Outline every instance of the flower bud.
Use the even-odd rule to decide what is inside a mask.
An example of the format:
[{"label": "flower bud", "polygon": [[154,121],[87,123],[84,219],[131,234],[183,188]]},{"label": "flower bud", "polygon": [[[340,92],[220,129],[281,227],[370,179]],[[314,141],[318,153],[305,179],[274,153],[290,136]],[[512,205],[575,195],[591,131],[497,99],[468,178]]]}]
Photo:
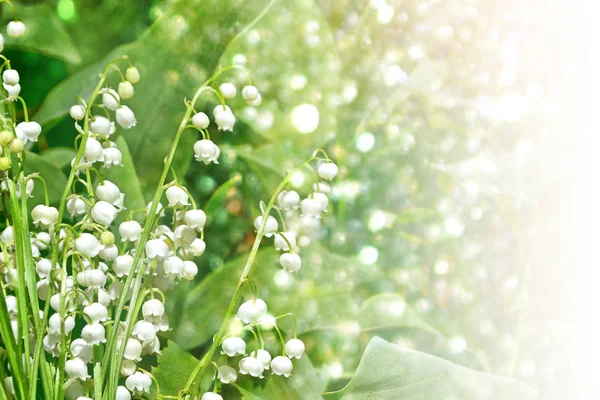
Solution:
[{"label": "flower bud", "polygon": [[257,99],[251,100],[253,101],[248,101],[247,104],[251,106],[256,107],[260,106],[262,103],[262,97],[259,92],[256,98]]},{"label": "flower bud", "polygon": [[17,138],[13,140],[9,147],[10,151],[14,153],[21,153],[24,149],[24,143],[21,139]]},{"label": "flower bud", "polygon": [[8,85],[14,85],[18,84],[20,79],[18,71],[14,69],[6,69],[2,75],[2,81]]},{"label": "flower bud", "polygon": [[246,102],[254,101],[258,96],[260,94],[255,86],[245,86],[242,90],[242,96]]},{"label": "flower bud", "polygon": [[124,357],[125,359],[134,361],[138,362],[141,361],[141,356],[143,348],[142,344],[137,340],[130,337],[127,341],[125,348]]},{"label": "flower bud", "polygon": [[235,97],[236,93],[236,87],[231,83],[225,82],[220,85],[219,88],[223,97],[227,99]]},{"label": "flower bud", "polygon": [[104,231],[101,235],[100,239],[103,245],[108,246],[115,244],[115,238],[113,233],[109,231]]},{"label": "flower bud", "polygon": [[102,101],[105,107],[110,110],[115,111],[116,111],[119,106],[119,105],[120,98],[117,92],[112,89],[109,88],[104,90],[102,96]]},{"label": "flower bud", "polygon": [[131,400],[131,395],[127,388],[124,386],[118,386],[116,391],[116,395],[115,400]]},{"label": "flower bud", "polygon": [[97,201],[94,205],[91,211],[91,215],[93,220],[97,223],[106,227],[112,224],[117,214],[117,209],[111,204],[105,201]]},{"label": "flower bud", "polygon": [[209,117],[203,112],[197,112],[192,118],[192,124],[196,127],[200,129],[207,129],[210,123]]},{"label": "flower bud", "polygon": [[72,118],[76,120],[82,120],[85,116],[85,108],[81,105],[74,105],[70,108],[69,113],[71,117]]},{"label": "flower bud", "polygon": [[332,162],[322,162],[318,167],[317,171],[319,176],[323,179],[331,181],[338,173],[338,168],[336,164]]},{"label": "flower bud", "polygon": [[91,163],[104,160],[104,154],[102,146],[100,142],[94,138],[90,137],[86,140],[84,152],[83,154],[86,160]]},{"label": "flower bud", "polygon": [[139,72],[137,68],[133,66],[131,66],[127,68],[126,73],[126,79],[133,84],[137,84],[140,80],[140,76]]},{"label": "flower bud", "polygon": [[13,141],[14,139],[14,134],[7,130],[3,130],[5,131],[0,132],[0,145],[4,146],[5,147],[9,146]]},{"label": "flower bud", "polygon": [[4,157],[0,157],[0,170],[3,171],[7,171],[10,167],[10,162],[8,158]]},{"label": "flower bud", "polygon": [[128,81],[124,81],[119,83],[118,88],[118,92],[121,98],[124,99],[129,99],[133,97],[134,93],[134,89],[132,83]]},{"label": "flower bud", "polygon": [[102,246],[95,236],[89,233],[82,233],[75,241],[75,246],[77,251],[85,255],[90,258],[96,257],[102,248]]},{"label": "flower bud", "polygon": [[[277,231],[278,227],[278,223],[276,219],[272,216],[268,216],[267,219],[264,229],[264,236],[269,237],[273,236],[276,231]],[[256,218],[254,222],[254,226],[257,231],[260,231],[263,223],[263,216],[260,216]]]},{"label": "flower bud", "polygon": [[20,21],[10,21],[7,26],[7,32],[10,37],[14,38],[19,37],[24,35],[26,31],[26,27],[24,23]]}]

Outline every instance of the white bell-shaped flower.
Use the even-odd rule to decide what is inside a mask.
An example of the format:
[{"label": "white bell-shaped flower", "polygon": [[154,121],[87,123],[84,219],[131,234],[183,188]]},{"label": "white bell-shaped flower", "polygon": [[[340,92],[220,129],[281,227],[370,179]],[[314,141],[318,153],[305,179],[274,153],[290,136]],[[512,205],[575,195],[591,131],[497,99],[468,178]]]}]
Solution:
[{"label": "white bell-shaped flower", "polygon": [[103,149],[104,160],[103,165],[106,169],[107,168],[117,167],[122,165],[122,154],[120,150],[115,147],[109,147]]},{"label": "white bell-shaped flower", "polygon": [[83,381],[87,380],[90,376],[88,374],[87,369],[87,365],[82,359],[78,358],[74,358],[66,361],[65,366],[65,371],[68,377],[72,379],[79,379]]},{"label": "white bell-shaped flower", "polygon": [[185,190],[178,186],[171,186],[166,189],[165,194],[167,198],[169,207],[178,206],[185,206],[189,204],[189,197]]},{"label": "white bell-shaped flower", "polygon": [[224,110],[221,106],[217,106],[217,108],[221,108],[221,111],[217,112],[215,116],[215,121],[217,125],[219,130],[226,131],[232,131],[235,123],[235,117],[233,113],[228,108]]},{"label": "white bell-shaped flower", "polygon": [[81,105],[73,105],[70,109],[69,111],[70,117],[78,121],[83,119],[85,116],[85,112],[86,112],[85,108]]},{"label": "white bell-shaped flower", "polygon": [[296,209],[300,207],[300,196],[296,191],[292,190],[290,191],[282,191],[278,196],[278,200],[281,210],[287,210]]},{"label": "white bell-shaped flower", "polygon": [[184,266],[182,276],[183,279],[189,280],[193,280],[197,274],[198,272],[198,268],[196,264],[192,261],[184,261]]},{"label": "white bell-shaped flower", "polygon": [[130,338],[127,341],[125,348],[124,357],[125,359],[134,361],[139,362],[142,358],[141,356],[143,348],[142,343],[136,339]]},{"label": "white bell-shaped flower", "polygon": [[129,360],[123,360],[121,366],[120,370],[120,374],[123,376],[130,376],[134,374],[137,370],[137,366],[136,362]]},{"label": "white bell-shaped flower", "polygon": [[[52,269],[52,264],[51,260],[43,258],[36,262],[36,267],[35,265],[36,272],[40,278],[47,278],[50,273]],[[58,264],[55,264],[55,269],[59,268]]]},{"label": "white bell-shaped flower", "polygon": [[291,272],[297,272],[301,268],[302,262],[301,258],[298,254],[294,253],[286,253],[281,254],[280,259],[280,264],[286,271]]},{"label": "white bell-shaped flower", "polygon": [[[156,215],[160,216],[164,216],[164,208],[162,204],[160,203],[159,202],[156,211]],[[147,217],[150,213],[151,209],[153,205],[153,203],[152,201],[148,203],[146,207],[146,215]]]},{"label": "white bell-shaped flower", "polygon": [[291,358],[301,358],[305,351],[305,345],[300,339],[294,338],[289,340],[288,341],[285,346],[287,356]]},{"label": "white bell-shaped flower", "polygon": [[260,106],[262,103],[262,97],[260,93],[259,93],[256,98],[257,99],[251,100],[253,101],[248,101],[247,104],[251,106],[256,107]]},{"label": "white bell-shaped flower", "polygon": [[86,203],[82,200],[81,196],[75,196],[67,200],[66,208],[68,213],[73,217],[82,215],[87,213],[89,208]]},{"label": "white bell-shaped flower", "polygon": [[118,213],[117,209],[111,204],[105,201],[97,201],[94,205],[91,211],[91,215],[93,220],[97,223],[106,227],[112,224]]},{"label": "white bell-shaped flower", "polygon": [[20,21],[10,21],[7,25],[7,35],[13,38],[19,37],[24,35],[26,31],[26,27],[24,23]]},{"label": "white bell-shaped flower", "polygon": [[163,269],[167,277],[176,278],[182,276],[184,268],[184,261],[180,257],[176,256],[169,256],[163,263]]},{"label": "white bell-shaped flower", "polygon": [[82,233],[75,241],[75,246],[77,251],[85,255],[90,258],[96,257],[103,246],[96,237],[89,233]]},{"label": "white bell-shaped flower", "polygon": [[123,276],[128,276],[131,269],[133,265],[134,260],[132,256],[128,254],[117,256],[112,265],[112,269],[119,278]]},{"label": "white bell-shaped flower", "polygon": [[8,85],[15,85],[19,83],[20,79],[18,71],[14,69],[6,69],[2,75],[2,81]]},{"label": "white bell-shaped flower", "polygon": [[92,269],[94,270],[85,271],[88,285],[87,286],[91,288],[98,289],[103,287],[106,283],[107,278],[105,274],[106,273],[99,269]]},{"label": "white bell-shaped flower", "polygon": [[7,226],[0,235],[0,241],[6,245],[7,246],[8,246],[14,243],[14,228],[11,226]]},{"label": "white bell-shaped flower", "polygon": [[[8,85],[4,83],[3,82],[3,86],[5,90],[7,90],[8,94],[8,98],[14,101],[16,97],[20,94],[21,89],[21,85],[20,84],[12,85]],[[25,142],[22,137],[16,136],[18,137]],[[17,134],[18,136],[18,131]]]},{"label": "white bell-shaped flower", "polygon": [[39,136],[40,136],[42,129],[39,123],[32,121],[27,122],[22,122],[17,125],[15,129],[23,132],[28,140],[33,142],[37,142]]},{"label": "white bell-shaped flower", "polygon": [[128,389],[124,386],[118,386],[116,391],[116,395],[115,400],[131,400],[131,394]]},{"label": "white bell-shaped flower", "polygon": [[94,138],[89,137],[85,143],[84,156],[87,161],[91,163],[95,163],[95,162],[104,160],[104,155],[102,146],[100,142]]},{"label": "white bell-shaped flower", "polygon": [[192,124],[196,127],[200,129],[207,129],[210,123],[209,117],[203,112],[197,112],[192,118]]},{"label": "white bell-shaped flower", "polygon": [[196,160],[204,162],[206,164],[212,163],[218,164],[218,159],[220,155],[220,150],[218,146],[212,141],[207,139],[203,139],[196,142],[193,146]]},{"label": "white bell-shaped flower", "polygon": [[240,337],[229,337],[224,340],[222,344],[222,349],[221,354],[225,354],[229,356],[229,357],[233,357],[239,354],[242,355],[246,355],[246,344],[244,340]]},{"label": "white bell-shaped flower", "polygon": [[119,234],[121,235],[122,241],[129,241],[134,242],[138,240],[141,236],[142,232],[142,227],[137,221],[134,220],[122,222],[119,226]]},{"label": "white bell-shaped flower", "polygon": [[319,184],[315,183],[312,185],[313,189],[314,192],[318,192],[326,194],[329,194],[331,191],[331,186],[326,182],[319,182],[317,183]]},{"label": "white bell-shaped flower", "polygon": [[123,105],[116,110],[116,120],[118,124],[125,129],[129,129],[135,126],[137,122],[135,115],[131,109],[127,105]]},{"label": "white bell-shaped flower", "polygon": [[213,392],[205,392],[202,396],[200,400],[223,400],[223,398],[220,394]]},{"label": "white bell-shaped flower", "polygon": [[153,324],[145,320],[141,320],[136,322],[134,326],[132,331],[132,335],[145,344],[152,342],[156,337],[156,329]]},{"label": "white bell-shaped flower", "polygon": [[169,249],[167,245],[163,240],[157,239],[152,239],[147,242],[145,246],[146,256],[150,259],[154,259],[163,260],[168,257]]},{"label": "white bell-shaped flower", "polygon": [[108,312],[107,308],[103,305],[99,303],[93,303],[83,308],[83,314],[87,316],[93,323],[105,322],[108,318]]},{"label": "white bell-shaped flower", "polygon": [[37,205],[32,209],[31,214],[32,220],[35,226],[38,226],[43,229],[47,229],[48,227],[53,226],[58,222],[58,210],[54,207],[50,207],[43,205]]},{"label": "white bell-shaped flower", "polygon": [[110,88],[102,90],[102,102],[105,107],[112,111],[116,111],[119,106],[120,97],[116,91]]},{"label": "white bell-shaped flower", "polygon": [[266,350],[262,349],[258,349],[258,353],[255,352],[257,351],[253,351],[250,355],[250,357],[254,357],[256,358],[262,363],[265,370],[269,370],[270,366],[271,359],[271,355]]},{"label": "white bell-shaped flower", "polygon": [[106,261],[111,261],[115,259],[118,255],[119,251],[118,247],[114,244],[110,244],[112,245],[104,245],[103,249],[101,249],[98,255],[100,258]]},{"label": "white bell-shaped flower", "polygon": [[256,87],[248,85],[249,86],[245,86],[242,90],[242,96],[244,100],[248,102],[253,101],[258,97],[259,93]]},{"label": "white bell-shaped flower", "polygon": [[206,248],[206,244],[203,239],[197,238],[192,241],[192,242],[186,250],[188,254],[194,257],[198,257],[204,254]]},{"label": "white bell-shaped flower", "polygon": [[253,357],[244,357],[238,364],[239,368],[239,372],[244,375],[249,375],[263,379],[264,366],[263,363],[259,360]]},{"label": "white bell-shaped flower", "polygon": [[[276,231],[277,231],[278,227],[278,223],[276,219],[272,216],[268,216],[267,219],[264,229],[264,236],[269,237],[273,236]],[[261,228],[263,223],[263,216],[258,216],[254,221],[254,226],[257,231],[260,231]]]},{"label": "white bell-shaped flower", "polygon": [[227,82],[223,82],[219,87],[221,93],[223,97],[227,99],[235,97],[236,93],[236,88],[234,84]]},{"label": "white bell-shaped flower", "polygon": [[127,388],[135,394],[149,393],[152,382],[151,378],[143,372],[138,371],[133,374],[129,376],[126,380],[125,384]]},{"label": "white bell-shaped flower", "polygon": [[281,356],[277,356],[271,361],[271,365],[272,373],[276,375],[282,375],[286,377],[290,376],[293,369],[293,365],[291,360],[287,357]]},{"label": "white bell-shaped flower", "polygon": [[134,88],[131,82],[127,81],[124,81],[119,83],[118,88],[118,92],[121,98],[124,99],[129,99],[133,97],[134,93]]},{"label": "white bell-shaped flower", "polygon": [[153,323],[159,321],[165,313],[165,308],[161,301],[157,299],[152,299],[145,302],[142,306],[142,314],[145,320]]},{"label": "white bell-shaped flower", "polygon": [[88,342],[81,338],[77,338],[71,342],[70,347],[71,354],[75,357],[82,359],[86,363],[91,362],[93,358],[93,346],[88,343]]},{"label": "white bell-shaped flower", "polygon": [[318,199],[309,197],[301,201],[302,216],[312,217],[317,218],[321,218],[322,208],[322,204]]},{"label": "white bell-shaped flower", "polygon": [[9,316],[14,316],[18,314],[18,308],[17,299],[14,295],[10,295],[5,297],[6,306],[8,311]]},{"label": "white bell-shaped flower", "polygon": [[237,371],[233,368],[227,365],[221,365],[218,369],[218,379],[224,384],[228,384],[236,381],[237,379]]},{"label": "white bell-shaped flower", "polygon": [[[275,249],[278,251],[290,251],[290,244],[293,250],[296,246],[296,239],[293,233],[289,232],[284,232],[275,234],[274,243]],[[289,241],[289,246],[288,244]]]},{"label": "white bell-shaped flower", "polygon": [[335,163],[331,162],[323,162],[318,166],[317,171],[318,175],[323,179],[330,181],[338,174],[338,167]]},{"label": "white bell-shaped flower", "polygon": [[98,323],[93,323],[87,325],[83,327],[81,334],[81,338],[85,340],[88,343],[92,345],[97,345],[101,343],[106,343],[105,330],[104,326]]},{"label": "white bell-shaped flower", "polygon": [[[49,318],[48,323],[48,333],[52,335],[61,335],[62,331],[62,327],[61,325],[62,319],[60,314],[56,313]],[[73,317],[67,316],[64,320],[64,333],[67,334],[71,332],[75,326],[75,321]]]},{"label": "white bell-shaped flower", "polygon": [[97,185],[95,189],[95,193],[98,199],[113,204],[120,199],[121,192],[117,185],[108,180],[104,180]]},{"label": "white bell-shaped flower", "polygon": [[259,299],[253,299],[245,302],[240,306],[236,315],[236,318],[247,324],[255,322],[265,315],[267,311],[267,305],[263,300]]},{"label": "white bell-shaped flower", "polygon": [[179,225],[172,234],[172,238],[176,248],[183,246],[189,246],[196,238],[196,233],[195,229],[189,226],[185,225]]},{"label": "white bell-shaped flower", "polygon": [[189,226],[199,231],[202,231],[205,225],[206,221],[206,215],[203,210],[190,210],[185,213],[184,218],[185,223]]},{"label": "white bell-shaped flower", "polygon": [[107,118],[107,117],[96,115],[91,118],[90,124],[90,131],[95,134],[107,137],[109,137],[113,128],[114,123]]}]

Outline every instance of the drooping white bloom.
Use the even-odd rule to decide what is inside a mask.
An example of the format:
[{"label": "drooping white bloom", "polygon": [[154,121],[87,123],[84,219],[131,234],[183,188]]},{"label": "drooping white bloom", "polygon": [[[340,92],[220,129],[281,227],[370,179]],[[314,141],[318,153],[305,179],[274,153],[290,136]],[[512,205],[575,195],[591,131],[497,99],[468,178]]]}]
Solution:
[{"label": "drooping white bloom", "polygon": [[185,213],[184,218],[185,223],[189,226],[199,231],[202,231],[206,222],[206,215],[203,210],[190,210]]},{"label": "drooping white bloom", "polygon": [[88,212],[88,207],[86,203],[82,200],[81,196],[75,196],[70,198],[67,202],[66,206],[68,213],[72,216],[77,216],[85,214]]},{"label": "drooping white bloom", "polygon": [[272,371],[275,375],[282,375],[286,377],[290,377],[293,367],[292,361],[287,357],[281,356],[277,356],[271,361],[271,365]]},{"label": "drooping white bloom", "polygon": [[257,377],[263,379],[264,366],[262,362],[257,359],[253,357],[244,357],[238,364],[240,373],[246,375],[248,374],[252,376]]},{"label": "drooping white bloom", "polygon": [[[61,323],[62,321],[61,314],[55,313],[49,318],[48,323],[48,333],[54,335],[60,335],[62,331]],[[73,317],[67,316],[64,320],[64,329],[65,335],[72,331],[75,326],[75,321]]]},{"label": "drooping white bloom", "polygon": [[[276,219],[272,216],[268,216],[267,219],[264,229],[264,236],[269,237],[273,236],[276,231],[277,231],[278,227],[278,223]],[[261,228],[263,223],[263,216],[260,216],[256,218],[254,222],[254,226],[257,231],[260,231]]]},{"label": "drooping white bloom", "polygon": [[17,299],[15,296],[11,295],[5,297],[5,300],[9,316],[14,316],[18,314],[18,310]]},{"label": "drooping white bloom", "polygon": [[92,117],[90,124],[90,129],[92,133],[99,135],[106,136],[106,137],[110,136],[114,123],[107,118],[103,116],[96,115]]},{"label": "drooping white bloom", "polygon": [[[118,247],[114,244],[110,244],[112,245],[104,245],[104,247],[100,250],[99,255],[100,258],[106,261],[111,261],[115,259],[118,255],[119,251]],[[104,263],[100,263],[101,265]]]},{"label": "drooping white bloom", "polygon": [[88,342],[81,338],[77,338],[71,342],[70,347],[71,354],[75,357],[82,359],[84,362],[89,363],[93,358],[93,346],[88,343]]},{"label": "drooping white bloom", "polygon": [[[32,121],[27,122],[22,122],[17,125],[15,129],[18,137],[25,142],[29,141],[36,142],[41,133],[42,129],[39,123]],[[21,132],[25,134],[26,140],[23,139]]]},{"label": "drooping white bloom", "polygon": [[130,337],[127,341],[125,348],[124,357],[125,359],[134,361],[138,362],[141,361],[141,356],[143,348],[142,344],[137,340]]},{"label": "drooping white bloom", "polygon": [[250,355],[250,357],[252,357],[256,358],[262,363],[265,370],[269,370],[270,366],[271,359],[271,355],[266,350],[262,349],[258,349],[258,353],[255,352],[257,351],[253,351]]},{"label": "drooping white bloom", "polygon": [[240,306],[236,315],[236,318],[247,324],[255,322],[265,315],[267,311],[267,305],[263,300],[259,299],[253,299],[245,302]]},{"label": "drooping white bloom", "polygon": [[118,88],[118,92],[121,98],[124,99],[129,99],[133,97],[134,93],[134,89],[132,83],[128,81],[124,81],[119,83]]},{"label": "drooping white bloom", "polygon": [[245,86],[242,90],[242,96],[246,102],[254,101],[258,97],[259,93],[256,87],[254,86]]},{"label": "drooping white bloom", "polygon": [[5,84],[10,85],[14,85],[18,84],[20,79],[18,71],[14,69],[7,69],[3,72],[2,77],[2,79]]},{"label": "drooping white bloom", "polygon": [[106,343],[105,330],[104,326],[98,323],[95,323],[84,326],[81,333],[81,338],[85,340],[88,343],[92,345],[97,345],[101,343]]},{"label": "drooping white bloom", "polygon": [[[290,244],[293,250],[296,246],[296,239],[293,233],[289,232],[284,232],[275,234],[274,243],[275,249],[278,251],[282,250],[285,251],[290,251]],[[289,246],[288,244],[289,241]]]},{"label": "drooping white bloom", "polygon": [[229,337],[224,340],[222,344],[222,349],[221,354],[225,354],[230,357],[234,357],[238,354],[242,355],[246,355],[246,344],[244,340],[240,337]]},{"label": "drooping white bloom", "polygon": [[34,225],[45,229],[51,226],[54,226],[58,221],[58,210],[54,207],[50,207],[43,205],[37,205],[32,209],[31,214]]},{"label": "drooping white bloom", "polygon": [[135,362],[130,360],[123,360],[121,365],[120,372],[122,376],[129,376],[133,375],[136,371],[137,370],[137,366]]},{"label": "drooping white bloom", "polygon": [[134,261],[132,256],[128,254],[124,254],[117,257],[113,262],[112,267],[117,277],[128,276]]},{"label": "drooping white bloom", "polygon": [[[37,273],[40,278],[44,278],[48,276],[50,273],[52,269],[52,262],[48,259],[43,258],[39,260],[36,264],[35,268]],[[58,264],[56,264],[55,268],[57,269],[59,268]]]},{"label": "drooping white bloom", "polygon": [[133,242],[137,241],[140,237],[142,233],[142,227],[137,221],[133,220],[129,221],[122,222],[119,226],[119,233],[122,237],[122,241],[129,241]]},{"label": "drooping white bloom", "polygon": [[301,215],[304,216],[317,218],[321,218],[322,208],[322,203],[318,200],[309,197],[301,201],[301,207],[302,211]]},{"label": "drooping white bloom", "polygon": [[337,175],[338,171],[338,167],[335,163],[331,162],[322,162],[318,167],[317,171],[319,176],[324,179],[329,181],[331,180]]},{"label": "drooping white bloom", "polygon": [[[164,208],[162,204],[160,203],[159,202],[156,211],[156,215],[161,216],[165,215],[164,214]],[[152,201],[148,203],[146,207],[146,215],[147,217],[150,213],[151,209],[153,205],[153,203]]]},{"label": "drooping white bloom", "polygon": [[208,165],[211,162],[218,164],[218,159],[220,155],[220,150],[218,146],[210,140],[204,139],[196,142],[193,147],[194,148],[195,158],[197,161],[201,161]]},{"label": "drooping white bloom", "polygon": [[152,299],[145,302],[142,306],[142,314],[145,320],[153,323],[160,320],[164,314],[165,308],[161,301],[157,299]]},{"label": "drooping white bloom", "polygon": [[305,351],[305,345],[300,339],[294,338],[289,340],[288,341],[285,346],[287,356],[291,358],[301,358]]},{"label": "drooping white bloom", "polygon": [[83,314],[87,316],[93,323],[105,322],[108,318],[108,312],[107,308],[103,305],[99,303],[93,303],[83,308]]},{"label": "drooping white bloom", "polygon": [[152,239],[147,242],[145,246],[146,256],[150,259],[156,258],[160,260],[163,260],[167,258],[169,251],[167,244],[163,240],[157,239]]},{"label": "drooping white bloom", "polygon": [[149,393],[151,385],[152,385],[152,381],[150,377],[144,373],[138,371],[133,374],[129,376],[126,380],[125,384],[127,388],[135,394]]},{"label": "drooping white bloom", "polygon": [[118,148],[114,147],[103,148],[104,161],[103,165],[105,168],[109,168],[123,165],[122,164],[122,154]]},{"label": "drooping white bloom", "polygon": [[181,206],[185,206],[189,204],[189,197],[185,190],[178,186],[171,186],[166,189],[165,194],[167,198],[168,202],[168,206],[171,207],[179,205]]},{"label": "drooping white bloom", "polygon": [[125,386],[118,386],[116,391],[116,395],[115,399],[118,400],[131,400],[131,394]]},{"label": "drooping white bloom", "polygon": [[312,185],[313,189],[314,192],[318,192],[322,193],[327,194],[331,192],[331,187],[328,183],[324,182],[319,182],[317,183],[319,184],[315,183]]},{"label": "drooping white bloom", "polygon": [[192,241],[192,242],[187,249],[186,248],[188,254],[194,257],[198,257],[204,254],[206,248],[206,244],[203,239],[197,238]]},{"label": "drooping white bloom", "polygon": [[105,274],[102,270],[98,269],[91,270],[85,271],[85,279],[88,287],[98,289],[103,287],[106,283],[107,278]]},{"label": "drooping white bloom", "polygon": [[278,196],[278,201],[281,209],[286,210],[297,209],[300,205],[300,196],[296,191],[292,190],[290,191],[282,191]]},{"label": "drooping white bloom", "polygon": [[127,105],[123,105],[116,110],[116,117],[117,123],[125,129],[129,129],[135,126],[137,121],[135,115],[131,109]]},{"label": "drooping white bloom", "polygon": [[81,105],[74,105],[70,108],[69,113],[71,117],[72,118],[76,120],[82,120],[85,116],[85,108]]},{"label": "drooping white bloom", "polygon": [[163,263],[163,269],[166,275],[166,276],[174,278],[182,276],[184,268],[184,261],[177,256],[169,256]]},{"label": "drooping white bloom", "polygon": [[105,201],[109,203],[113,204],[119,200],[121,192],[117,185],[108,180],[104,180],[97,185],[95,189],[95,193],[99,200]]},{"label": "drooping white bloom", "polygon": [[251,106],[256,107],[260,106],[262,103],[262,97],[260,93],[259,93],[255,99],[251,101],[248,101],[247,104]]},{"label": "drooping white bloom", "polygon": [[235,97],[236,93],[236,87],[231,83],[227,82],[220,84],[219,88],[223,97],[227,99]]},{"label": "drooping white bloom", "polygon": [[[4,83],[3,82],[3,86],[5,90],[7,90],[9,98],[13,98],[19,95],[19,94],[21,90],[21,86],[20,84],[12,85],[8,85]],[[23,139],[21,138],[20,138],[21,140]]]},{"label": "drooping white bloom", "polygon": [[14,241],[14,230],[13,226],[7,226],[4,230],[0,236],[0,241],[6,245],[8,246],[12,244]]},{"label": "drooping white bloom", "polygon": [[198,268],[196,264],[192,261],[184,261],[184,266],[182,276],[183,279],[190,280],[194,279],[198,272]]},{"label": "drooping white bloom", "polygon": [[213,392],[205,392],[202,396],[200,400],[223,400],[223,398],[220,394]]},{"label": "drooping white bloom", "polygon": [[227,365],[221,365],[218,369],[218,378],[222,383],[227,384],[234,382],[237,380],[237,371],[233,368]]},{"label": "drooping white bloom", "polygon": [[104,160],[104,154],[102,146],[100,142],[94,138],[89,137],[85,143],[84,156],[87,161],[91,163]]},{"label": "drooping white bloom", "polygon": [[103,90],[102,98],[102,102],[106,108],[110,109],[108,110],[116,111],[119,106],[120,97],[116,91],[110,88]]},{"label": "drooping white bloom", "polygon": [[10,21],[7,25],[7,32],[9,36],[14,38],[19,37],[24,35],[26,31],[26,27],[24,23],[20,21]]},{"label": "drooping white bloom", "polygon": [[196,238],[196,233],[195,229],[191,228],[190,226],[184,225],[179,225],[175,230],[172,235],[172,239],[176,247],[178,248],[182,246],[189,246]]},{"label": "drooping white bloom", "polygon": [[291,272],[297,272],[301,268],[302,262],[301,258],[298,254],[294,253],[286,253],[281,254],[280,259],[280,264],[286,271]]},{"label": "drooping white bloom", "polygon": [[117,209],[111,204],[105,201],[97,201],[94,205],[91,211],[91,215],[93,220],[97,223],[104,226],[109,226],[113,222],[117,215]]},{"label": "drooping white bloom", "polygon": [[203,112],[197,112],[192,118],[192,124],[196,127],[200,129],[207,129],[210,123],[209,117]]},{"label": "drooping white bloom", "polygon": [[143,344],[147,344],[153,341],[156,337],[156,329],[153,324],[145,320],[141,320],[136,322],[134,326],[132,331],[132,335],[139,339]]},{"label": "drooping white bloom", "polygon": [[90,377],[87,372],[87,364],[81,359],[76,357],[76,358],[66,361],[65,366],[65,371],[69,378],[75,379],[79,379],[83,381]]},{"label": "drooping white bloom", "polygon": [[[215,121],[217,125],[219,130],[226,131],[232,131],[235,123],[235,117],[233,113],[228,108],[223,110],[221,106],[221,111],[217,112],[215,116]],[[216,107],[219,108],[219,106]]]}]

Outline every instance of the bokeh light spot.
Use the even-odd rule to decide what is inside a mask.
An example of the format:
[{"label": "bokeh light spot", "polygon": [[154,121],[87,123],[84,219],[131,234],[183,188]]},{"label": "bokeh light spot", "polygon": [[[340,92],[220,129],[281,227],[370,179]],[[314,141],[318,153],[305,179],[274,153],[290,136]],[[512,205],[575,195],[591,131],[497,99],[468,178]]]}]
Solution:
[{"label": "bokeh light spot", "polygon": [[311,133],[318,127],[319,121],[319,111],[314,105],[310,104],[303,104],[295,107],[292,111],[291,115],[292,123],[297,130],[301,133],[306,134]]}]

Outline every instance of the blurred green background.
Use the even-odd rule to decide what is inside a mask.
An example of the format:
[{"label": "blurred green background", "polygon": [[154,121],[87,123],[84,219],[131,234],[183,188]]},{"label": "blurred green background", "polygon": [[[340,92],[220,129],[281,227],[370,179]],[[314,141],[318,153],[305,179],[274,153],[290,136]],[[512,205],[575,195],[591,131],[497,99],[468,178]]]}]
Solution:
[{"label": "blurred green background", "polygon": [[[120,145],[128,149],[137,180],[123,175],[130,208],[146,204],[184,110],[183,100],[220,65],[241,64],[249,70],[263,97],[263,105],[254,110],[235,98],[231,106],[238,119],[233,133],[210,132],[222,151],[220,164],[207,166],[193,161],[191,132],[182,142],[175,169],[209,217],[206,254],[197,260],[201,271],[195,282],[180,285],[170,293],[171,338],[200,358],[223,317],[240,264],[238,257],[248,251],[253,239],[252,219],[258,214],[258,202],[269,197],[286,170],[309,156],[316,147],[324,147],[341,168],[323,228],[305,252],[303,269],[293,276],[281,271],[267,243],[253,276],[274,313],[296,312],[312,365],[303,365],[328,391],[342,388],[354,374],[367,343],[375,336],[446,359],[469,368],[522,379],[539,389],[542,399],[568,399],[573,377],[571,354],[563,348],[574,327],[560,318],[567,310],[562,298],[578,290],[565,276],[560,233],[565,217],[555,192],[571,175],[559,162],[547,169],[566,143],[548,134],[560,125],[557,107],[564,93],[575,93],[579,88],[556,81],[559,63],[572,49],[554,29],[564,9],[555,2],[542,13],[543,2],[499,2],[488,0],[372,0],[218,1],[61,0],[18,2],[17,9],[29,32],[23,39],[7,39],[5,54],[22,76],[22,93],[35,120],[43,125],[45,134],[32,150],[63,171],[69,164],[75,131],[67,112],[77,95],[87,97],[106,61],[126,53],[143,76],[129,105],[136,113],[138,126],[121,134]],[[245,77],[231,72],[225,78],[242,88]],[[306,176],[297,176],[293,184],[307,192]],[[199,106],[209,113],[214,104],[207,101]],[[257,384],[247,379],[239,384],[250,389]],[[540,59],[546,57],[551,68],[540,68]],[[3,21],[10,19],[9,10],[3,7]],[[240,396],[233,389],[226,399]]]}]

